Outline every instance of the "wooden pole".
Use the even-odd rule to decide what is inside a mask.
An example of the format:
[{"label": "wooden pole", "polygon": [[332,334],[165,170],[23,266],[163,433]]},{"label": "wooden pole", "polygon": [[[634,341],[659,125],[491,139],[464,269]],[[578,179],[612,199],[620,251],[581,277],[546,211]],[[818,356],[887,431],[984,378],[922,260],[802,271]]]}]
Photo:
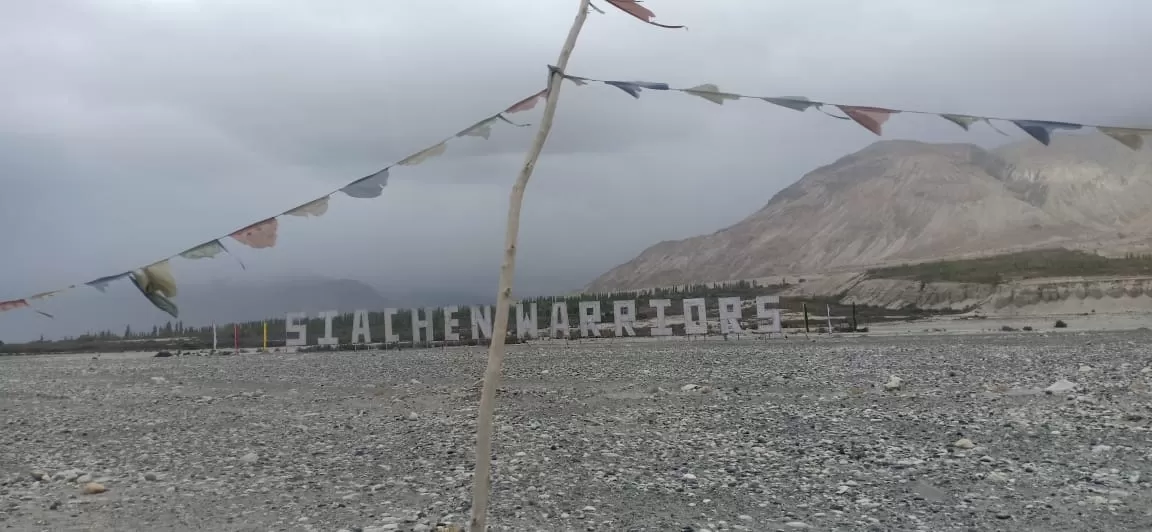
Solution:
[{"label": "wooden pole", "polygon": [[487,512],[490,498],[492,438],[495,399],[501,373],[508,324],[510,300],[514,276],[516,252],[521,208],[526,187],[551,129],[563,78],[560,73],[565,71],[589,10],[589,0],[579,0],[579,8],[560,53],[556,65],[558,72],[552,72],[549,77],[545,106],[538,130],[510,195],[506,231],[503,262],[501,266],[493,329],[477,419],[476,463],[473,480],[471,517],[469,531],[474,532],[487,532]]}]

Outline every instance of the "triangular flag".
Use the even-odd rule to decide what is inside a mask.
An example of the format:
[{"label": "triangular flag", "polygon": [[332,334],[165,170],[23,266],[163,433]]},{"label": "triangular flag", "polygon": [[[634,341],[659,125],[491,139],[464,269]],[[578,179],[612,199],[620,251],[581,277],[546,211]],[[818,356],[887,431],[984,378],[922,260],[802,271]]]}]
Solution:
[{"label": "triangular flag", "polygon": [[1126,146],[1134,150],[1138,150],[1142,149],[1144,140],[1143,135],[1152,135],[1152,130],[1148,130],[1131,128],[1105,127],[1096,127],[1100,132],[1120,142]]},{"label": "triangular flag", "polygon": [[155,306],[175,318],[178,318],[178,309],[174,302],[162,293],[154,289],[148,284],[149,280],[147,276],[141,269],[129,275],[134,284],[147,299]]},{"label": "triangular flag", "polygon": [[217,240],[210,241],[180,253],[179,256],[186,259],[192,260],[213,258],[222,253],[226,252],[222,244]]},{"label": "triangular flag", "polygon": [[736,100],[741,96],[733,94],[720,92],[718,87],[713,84],[703,84],[687,89],[683,89],[682,91],[689,94],[695,95],[717,104],[723,104],[725,100]]},{"label": "triangular flag", "polygon": [[810,101],[808,98],[801,96],[786,96],[782,97],[764,97],[760,99],[770,103],[798,111],[802,112],[814,106],[819,106],[819,103]]},{"label": "triangular flag", "polygon": [[432,157],[438,156],[446,152],[446,144],[442,142],[438,144],[423,150],[402,160],[396,164],[407,166],[413,166],[419,164]]},{"label": "triangular flag", "polygon": [[621,10],[644,22],[652,25],[670,29],[683,28],[686,26],[678,25],[666,25],[654,22],[655,15],[651,10],[639,5],[638,0],[606,0],[611,4]]},{"label": "triangular flag", "polygon": [[869,107],[856,107],[840,105],[839,108],[850,118],[865,128],[877,135],[882,135],[882,125],[889,119],[891,115],[900,112],[898,111],[881,108]]},{"label": "triangular flag", "polygon": [[645,88],[655,90],[670,90],[670,86],[665,83],[644,82],[632,81],[634,82],[622,81],[604,81],[603,83],[613,86],[627,93],[635,98],[639,98],[640,91]]},{"label": "triangular flag", "polygon": [[94,288],[104,293],[108,285],[113,282],[126,277],[129,276],[130,272],[124,272],[119,274],[102,277],[84,284]]},{"label": "triangular flag", "polygon": [[70,286],[65,288],[39,293],[28,297],[27,299],[30,301],[44,299],[51,297],[66,290],[73,288],[75,286]]},{"label": "triangular flag", "polygon": [[239,230],[229,235],[237,241],[250,247],[258,249],[274,247],[277,241],[278,220],[275,218],[270,218]]},{"label": "triangular flag", "polygon": [[480,137],[486,140],[490,139],[491,127],[497,118],[496,115],[485,119],[461,131],[454,136],[459,137],[469,136],[476,137]]},{"label": "triangular flag", "polygon": [[353,182],[339,190],[350,197],[361,199],[369,199],[378,197],[382,195],[382,189],[386,186],[389,175],[389,167]]},{"label": "triangular flag", "polygon": [[529,110],[535,107],[540,100],[547,95],[548,89],[547,88],[518,102],[508,108],[503,112],[509,114]]},{"label": "triangular flag", "polygon": [[1049,145],[1051,140],[1051,132],[1057,129],[1064,129],[1073,130],[1080,129],[1082,126],[1078,124],[1048,121],[1028,120],[1013,120],[1012,122],[1038,141],[1045,145]]},{"label": "triangular flag", "polygon": [[985,123],[989,127],[998,133],[1005,136],[1009,136],[1009,134],[994,125],[989,118],[981,118],[980,120]]},{"label": "triangular flag", "polygon": [[28,302],[24,299],[15,299],[17,300],[0,301],[0,312],[12,310],[29,307]]},{"label": "triangular flag", "polygon": [[168,260],[163,260],[131,273],[130,277],[137,288],[158,308],[173,316],[178,318],[178,310],[175,304],[169,298],[177,297],[177,289],[175,280],[171,273]]},{"label": "triangular flag", "polygon": [[285,212],[284,214],[293,216],[304,217],[314,216],[319,217],[327,212],[329,204],[329,195],[304,204]]},{"label": "triangular flag", "polygon": [[941,117],[957,125],[965,130],[969,130],[971,125],[983,119],[976,117],[966,115],[948,114],[940,114]]},{"label": "triangular flag", "polygon": [[145,282],[144,286],[151,292],[156,292],[164,295],[168,297],[176,297],[178,293],[175,279],[171,271],[169,262],[167,259],[152,264],[136,271],[132,274]]}]

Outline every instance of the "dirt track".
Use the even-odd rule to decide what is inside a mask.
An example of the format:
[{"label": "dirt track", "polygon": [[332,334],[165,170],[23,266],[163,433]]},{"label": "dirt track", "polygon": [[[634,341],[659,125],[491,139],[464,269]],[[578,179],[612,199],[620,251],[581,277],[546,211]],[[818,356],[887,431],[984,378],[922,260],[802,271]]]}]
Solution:
[{"label": "dirt track", "polygon": [[[1152,528],[1152,448],[1149,433],[1152,333],[1136,332],[843,338],[821,340],[612,342],[514,346],[498,405],[493,530],[1013,530],[1147,530]],[[92,355],[0,358],[0,530],[434,530],[438,523],[464,523],[469,499],[475,406],[484,353],[476,348],[375,353],[293,354],[155,358]],[[1040,391],[1062,377],[1078,384],[1070,393],[1046,394]],[[104,494],[81,494],[88,480],[106,486]],[[883,389],[892,374],[904,380],[898,390]]]}]

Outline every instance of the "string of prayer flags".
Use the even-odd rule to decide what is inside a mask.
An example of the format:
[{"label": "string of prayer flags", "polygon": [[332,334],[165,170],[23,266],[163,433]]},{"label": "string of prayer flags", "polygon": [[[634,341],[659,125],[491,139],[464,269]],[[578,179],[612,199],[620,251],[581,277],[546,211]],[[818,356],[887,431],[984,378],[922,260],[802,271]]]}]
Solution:
[{"label": "string of prayer flags", "polygon": [[170,300],[178,295],[175,280],[171,273],[169,263],[166,259],[130,273],[130,277],[134,284],[141,292],[154,306],[176,318],[178,317],[178,309],[175,303]]},{"label": "string of prayer flags", "polygon": [[237,231],[229,235],[232,238],[245,245],[255,249],[270,248],[275,246],[277,239],[278,223],[278,219],[273,217],[251,225]]},{"label": "string of prayer flags", "polygon": [[[940,113],[872,106],[861,106],[819,101],[800,96],[755,96],[720,91],[716,85],[708,83],[688,88],[675,88],[665,83],[607,80],[578,76],[562,73],[563,77],[579,86],[598,83],[616,88],[638,99],[643,89],[647,89],[686,93],[720,104],[727,100],[756,99],[800,112],[814,108],[833,118],[853,121],[876,135],[882,135],[884,126],[893,115],[903,113],[938,116],[968,131],[975,123],[982,122],[1000,134],[1008,135],[991,121],[1011,122],[1042,144],[1050,145],[1052,133],[1057,130],[1076,130],[1091,126],[1135,151],[1144,147],[1144,137],[1152,136],[1152,128],[1137,128],[1083,124],[1044,120],[1016,119],[953,113]],[[848,116],[841,116],[829,112],[823,107],[836,107]]]},{"label": "string of prayer flags", "polygon": [[307,217],[312,216],[319,217],[325,214],[328,209],[330,196],[323,197],[301,205],[285,212],[283,214],[292,216],[303,217]]},{"label": "string of prayer flags", "polygon": [[900,112],[887,109],[871,107],[860,107],[846,106],[840,105],[839,108],[850,118],[858,124],[879,136],[882,135],[882,125],[887,122],[891,115]]},{"label": "string of prayer flags", "polygon": [[648,24],[664,28],[673,29],[686,28],[682,25],[667,25],[655,22],[655,14],[650,10],[645,7],[640,5],[640,0],[606,0],[609,4]]},{"label": "string of prayer flags", "polygon": [[367,199],[375,198],[382,195],[383,188],[387,185],[387,181],[389,176],[389,167],[353,182],[340,189],[344,194],[352,198]]}]

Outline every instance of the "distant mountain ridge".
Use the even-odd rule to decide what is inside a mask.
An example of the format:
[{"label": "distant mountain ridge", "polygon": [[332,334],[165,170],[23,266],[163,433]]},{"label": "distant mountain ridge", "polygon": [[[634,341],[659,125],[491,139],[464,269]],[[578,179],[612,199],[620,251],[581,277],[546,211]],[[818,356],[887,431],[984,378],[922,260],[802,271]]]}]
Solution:
[{"label": "distant mountain ridge", "polygon": [[625,290],[686,283],[749,279],[790,272],[824,272],[912,261],[946,259],[996,251],[1009,251],[1059,246],[1121,251],[1148,249],[1152,228],[1152,150],[1134,151],[1101,135],[1066,135],[1054,137],[1051,147],[1026,140],[991,150],[968,144],[936,144],[899,140],[879,142],[813,171],[774,196],[764,207],[736,224],[712,234],[659,243],[589,283],[587,291]]}]

